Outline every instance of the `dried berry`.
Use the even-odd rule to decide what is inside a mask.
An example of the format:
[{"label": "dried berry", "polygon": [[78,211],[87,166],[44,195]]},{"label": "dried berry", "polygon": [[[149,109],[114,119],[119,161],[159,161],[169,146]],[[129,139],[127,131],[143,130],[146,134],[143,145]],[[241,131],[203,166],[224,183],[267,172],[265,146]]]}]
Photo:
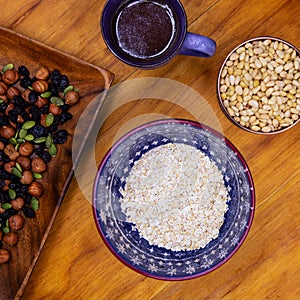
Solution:
[{"label": "dried berry", "polygon": [[23,65],[19,67],[18,70],[18,71],[21,76],[28,77],[30,76],[30,73],[26,66]]},{"label": "dried berry", "polygon": [[26,218],[34,218],[35,216],[35,212],[31,207],[25,206],[22,208],[22,210]]},{"label": "dried berry", "polygon": [[67,131],[65,130],[60,130],[56,132],[55,132],[53,136],[53,142],[56,144],[62,144],[66,142],[68,135]]}]

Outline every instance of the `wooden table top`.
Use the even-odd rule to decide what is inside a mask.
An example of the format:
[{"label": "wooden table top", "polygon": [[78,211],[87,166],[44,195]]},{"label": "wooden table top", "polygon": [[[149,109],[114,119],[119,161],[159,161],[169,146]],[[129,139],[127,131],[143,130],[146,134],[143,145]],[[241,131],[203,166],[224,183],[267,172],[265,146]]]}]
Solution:
[{"label": "wooden table top", "polygon": [[[104,2],[100,0],[79,1],[71,0],[30,0],[8,1],[0,0],[1,13],[0,24],[22,34],[108,70],[115,74],[113,85],[122,84],[131,79],[151,77],[171,79],[184,84],[202,95],[212,108],[225,135],[239,150],[247,162],[254,180],[256,195],[256,209],[252,227],[244,243],[234,256],[220,268],[200,278],[179,282],[161,281],[146,277],[130,269],[117,260],[105,246],[98,233],[93,217],[91,204],[80,189],[74,177],[72,181],[39,259],[24,291],[22,299],[294,299],[300,299],[300,214],[299,125],[279,134],[266,136],[249,133],[232,124],[225,116],[218,105],[216,93],[217,74],[224,59],[233,48],[246,39],[258,36],[273,36],[285,39],[300,49],[300,4],[298,0],[268,0],[262,1],[226,0],[182,0],[188,18],[189,30],[209,36],[216,41],[218,47],[215,56],[209,59],[179,56],[163,67],[151,71],[141,70],[125,65],[116,59],[106,48],[99,29],[99,21]],[[98,164],[118,135],[147,117],[164,116],[197,120],[197,103],[192,103],[189,111],[182,105],[155,99],[134,100],[103,113],[104,121],[99,133],[96,145],[96,160]]]}]

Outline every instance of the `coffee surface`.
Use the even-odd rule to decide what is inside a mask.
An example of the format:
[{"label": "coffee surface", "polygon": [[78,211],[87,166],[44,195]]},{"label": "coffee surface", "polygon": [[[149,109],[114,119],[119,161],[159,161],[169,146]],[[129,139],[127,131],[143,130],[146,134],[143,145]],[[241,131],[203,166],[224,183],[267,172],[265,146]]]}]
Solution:
[{"label": "coffee surface", "polygon": [[165,4],[159,2],[143,0],[145,1],[135,1],[128,4],[119,11],[116,24],[116,33],[119,45],[125,52],[134,57],[141,58],[149,58],[157,56],[167,49],[174,37],[175,27],[173,15],[171,9]]}]

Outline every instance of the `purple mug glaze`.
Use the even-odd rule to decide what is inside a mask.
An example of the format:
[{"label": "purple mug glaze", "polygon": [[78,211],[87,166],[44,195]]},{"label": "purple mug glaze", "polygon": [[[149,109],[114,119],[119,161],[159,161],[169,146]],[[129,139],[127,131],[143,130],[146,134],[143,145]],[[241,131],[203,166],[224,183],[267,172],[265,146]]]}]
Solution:
[{"label": "purple mug glaze", "polygon": [[[199,34],[193,33],[187,31],[187,19],[185,11],[180,1],[174,0],[140,0],[108,0],[105,5],[102,13],[100,25],[104,40],[109,50],[119,59],[125,63],[132,66],[144,69],[149,69],[158,67],[167,63],[177,55],[182,55],[202,57],[207,58],[213,56],[216,50],[216,42],[210,38]],[[116,21],[117,15],[123,7],[128,5],[130,3],[137,3],[140,2],[152,2],[166,5],[171,9],[175,23],[175,33],[170,44],[163,52],[158,54],[157,56],[146,58],[135,57],[125,52],[120,46],[116,34]]]}]

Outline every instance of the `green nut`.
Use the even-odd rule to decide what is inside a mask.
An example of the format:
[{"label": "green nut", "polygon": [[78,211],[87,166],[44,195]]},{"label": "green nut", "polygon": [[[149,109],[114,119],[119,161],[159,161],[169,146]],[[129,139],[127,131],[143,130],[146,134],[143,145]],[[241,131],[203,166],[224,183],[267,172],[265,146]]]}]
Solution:
[{"label": "green nut", "polygon": [[53,139],[50,135],[48,136],[47,137],[45,142],[45,146],[49,149],[53,143]]},{"label": "green nut", "polygon": [[10,203],[3,203],[1,206],[2,209],[6,210],[11,208],[12,207]]},{"label": "green nut", "polygon": [[56,156],[57,152],[57,148],[56,148],[55,144],[52,144],[49,149],[49,151],[48,149],[49,153],[52,157]]},{"label": "green nut", "polygon": [[8,70],[13,70],[14,68],[14,64],[10,63],[8,64],[7,64],[2,68],[2,72],[4,73]]},{"label": "green nut", "polygon": [[46,141],[46,137],[37,137],[39,138],[35,138],[34,141],[35,143],[39,144],[40,143],[44,143]]},{"label": "green nut", "polygon": [[50,100],[50,102],[57,106],[60,106],[64,104],[64,101],[59,97],[52,97]]},{"label": "green nut", "polygon": [[2,230],[4,234],[6,234],[10,232],[10,228],[6,226],[7,227],[3,227]]},{"label": "green nut", "polygon": [[19,138],[24,139],[27,134],[27,130],[22,128],[19,132]]},{"label": "green nut", "polygon": [[48,127],[52,125],[54,120],[54,115],[51,113],[50,113],[46,116],[45,121],[45,125]]},{"label": "green nut", "polygon": [[37,198],[33,197],[31,199],[31,205],[32,207],[36,212],[39,208],[39,200]]},{"label": "green nut", "polygon": [[52,92],[51,91],[47,91],[43,93],[42,92],[41,97],[45,98],[49,98],[51,96]]},{"label": "green nut", "polygon": [[10,189],[9,188],[8,193],[10,199],[15,199],[16,197],[16,191],[12,189]]},{"label": "green nut", "polygon": [[19,178],[22,178],[23,176],[21,171],[16,167],[12,167],[11,172],[12,174]]},{"label": "green nut", "polygon": [[74,90],[74,87],[72,85],[68,86],[68,87],[64,89],[63,94],[65,95],[69,92]]},{"label": "green nut", "polygon": [[37,179],[42,179],[42,175],[39,173],[32,172],[34,178]]},{"label": "green nut", "polygon": [[25,140],[28,141],[33,141],[34,140],[34,136],[31,134],[29,134],[25,136]]},{"label": "green nut", "polygon": [[35,126],[35,121],[29,121],[25,122],[22,126],[22,130],[23,129],[27,130]]}]

